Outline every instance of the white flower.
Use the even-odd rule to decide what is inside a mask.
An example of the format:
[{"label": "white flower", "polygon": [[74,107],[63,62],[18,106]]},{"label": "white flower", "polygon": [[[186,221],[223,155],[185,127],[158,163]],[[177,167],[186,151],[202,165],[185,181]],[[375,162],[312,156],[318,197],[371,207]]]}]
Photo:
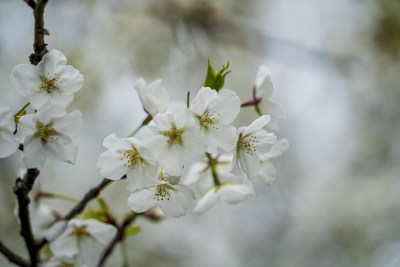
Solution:
[{"label": "white flower", "polygon": [[148,84],[146,82],[143,78],[139,78],[135,83],[135,88],[137,91],[141,100],[143,107],[146,112],[153,117],[159,113],[163,113],[166,109],[170,98],[168,90],[162,85],[162,80],[160,79],[154,81]]},{"label": "white flower", "polygon": [[74,111],[66,115],[66,111],[62,106],[56,105],[50,105],[40,110],[36,113],[23,116],[20,118],[19,129],[18,129],[24,144],[23,157],[23,163],[28,168],[40,168],[45,162],[46,158],[69,163],[74,164],[77,152],[77,146],[73,144],[71,138],[77,135],[80,131],[83,125],[82,114],[78,111]]},{"label": "white flower", "polygon": [[189,155],[198,154],[202,154],[206,151],[207,145],[205,137],[196,126],[194,119],[190,111],[185,106],[176,104],[168,108],[165,114],[157,114],[149,125],[149,129],[152,131],[153,135],[146,137],[143,141],[143,145],[159,162],[166,172],[171,175],[180,176],[185,165],[189,165],[188,161]]},{"label": "white flower", "polygon": [[13,70],[10,79],[13,86],[20,95],[28,97],[30,102],[35,109],[41,108],[45,103],[49,102],[62,105],[66,107],[73,101],[74,93],[81,89],[84,81],[83,76],[78,70],[71,66],[66,64],[67,60],[63,53],[57,50],[52,50],[43,56],[42,60],[37,66],[30,64],[18,64]]},{"label": "white flower", "polygon": [[154,207],[159,207],[167,217],[179,217],[185,215],[192,206],[192,203],[195,198],[194,194],[187,186],[179,184],[172,184],[160,174],[159,180],[153,180],[153,184],[131,194],[128,200],[128,205],[134,212],[144,212]]},{"label": "white flower", "polygon": [[215,152],[216,147],[221,147],[226,151],[231,151],[233,148],[237,133],[236,128],[230,125],[234,120],[240,111],[240,100],[234,91],[225,89],[218,92],[207,87],[203,87],[199,91],[195,98],[193,100],[190,106],[191,111],[194,113],[198,120],[201,128],[205,133],[209,141],[213,146],[209,146],[208,152]]},{"label": "white flower", "polygon": [[104,247],[109,244],[111,240],[115,237],[117,230],[114,226],[92,219],[87,220],[71,219],[68,223],[64,232],[60,236],[50,243],[50,249],[56,257],[65,257],[72,258],[76,257],[78,261],[89,266],[96,266],[97,262]]},{"label": "white flower", "polygon": [[261,114],[271,115],[271,121],[269,127],[275,130],[279,130],[279,127],[276,122],[284,120],[284,114],[283,110],[279,104],[275,102],[270,100],[274,92],[274,87],[271,79],[271,75],[268,67],[263,65],[259,67],[258,73],[257,73],[253,89],[254,90],[253,94],[256,101],[257,102],[256,109],[260,109],[259,110]]},{"label": "white flower", "polygon": [[261,166],[258,174],[254,178],[258,181],[265,185],[271,185],[275,180],[277,175],[277,171],[274,165],[271,161],[271,160],[276,158],[280,156],[286,151],[288,150],[289,146],[288,140],[286,139],[280,139],[274,144],[273,145],[269,151],[264,154],[260,155],[260,164]]},{"label": "white flower", "polygon": [[115,134],[111,134],[104,139],[103,145],[109,149],[101,154],[98,159],[97,166],[100,170],[101,175],[109,179],[114,180],[120,179],[123,175],[127,175],[130,190],[134,191],[145,186],[147,179],[152,178],[157,174],[158,165],[151,158],[143,157],[142,154],[143,148],[140,141],[134,137],[118,139]]},{"label": "white flower", "polygon": [[235,145],[236,149],[233,160],[232,165],[232,169],[235,174],[245,173],[250,179],[254,179],[258,175],[260,168],[260,156],[268,152],[276,141],[276,137],[274,133],[269,133],[262,128],[270,122],[270,116],[264,115],[257,119],[247,127],[240,127],[238,130],[238,137]]},{"label": "white flower", "polygon": [[10,109],[6,106],[0,105],[0,158],[8,157],[14,153],[18,149],[19,145],[19,141],[17,137],[13,134],[15,130],[15,123],[13,115]]},{"label": "white flower", "polygon": [[[193,164],[191,168],[190,174],[184,183],[191,184],[197,182],[202,193],[193,211],[196,213],[202,213],[209,210],[218,202],[224,202],[230,204],[236,204],[242,202],[250,195],[254,195],[255,193],[254,189],[250,182],[247,179],[245,184],[241,183],[243,179],[241,176],[234,175],[229,172],[230,166],[230,156],[222,156],[221,158],[217,157],[213,159],[215,163],[215,169],[213,174],[212,167],[208,162],[202,166]],[[215,174],[218,177],[214,177]]]}]

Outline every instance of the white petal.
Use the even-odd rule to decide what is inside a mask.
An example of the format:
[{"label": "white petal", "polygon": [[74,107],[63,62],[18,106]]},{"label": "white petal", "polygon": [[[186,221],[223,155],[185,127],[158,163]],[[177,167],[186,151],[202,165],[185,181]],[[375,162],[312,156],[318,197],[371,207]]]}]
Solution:
[{"label": "white petal", "polygon": [[155,206],[156,206],[156,202],[154,199],[155,193],[155,189],[156,188],[152,187],[150,188],[146,188],[135,192],[130,195],[128,199],[128,203],[127,204],[129,208],[136,212],[143,212]]},{"label": "white petal", "polygon": [[79,252],[77,244],[77,241],[75,237],[71,235],[71,233],[73,229],[73,225],[70,220],[65,231],[56,239],[52,242],[50,244],[50,248],[53,253],[58,256],[61,255],[69,257],[72,257]]},{"label": "white petal", "polygon": [[272,83],[270,71],[267,66],[264,65],[259,67],[258,73],[257,73],[254,86],[255,86],[257,91],[256,92],[257,97],[262,97],[263,99],[267,99],[271,97],[274,91],[273,83]]},{"label": "white petal", "polygon": [[45,235],[45,238],[50,242],[52,242],[58,237],[66,230],[67,226],[67,221],[63,220],[59,220],[61,221],[58,221],[54,224],[52,226],[49,230]]},{"label": "white petal", "polygon": [[35,109],[39,109],[49,102],[51,98],[51,94],[44,90],[38,90],[40,91],[33,92],[29,92],[29,99],[31,104]]},{"label": "white petal", "polygon": [[115,236],[117,232],[117,230],[113,225],[101,222],[97,220],[91,219],[84,221],[87,226],[87,230],[94,239],[98,242],[103,245],[107,245]]},{"label": "white petal", "polygon": [[25,115],[20,118],[18,126],[18,133],[20,136],[20,137],[22,140],[26,137],[30,135],[33,135],[37,130],[36,126],[37,116],[36,116],[32,114],[27,114],[29,115]]},{"label": "white petal", "polygon": [[19,145],[18,139],[17,138],[13,133],[13,132],[6,130],[2,130],[4,131],[0,131],[0,158],[8,157],[9,156],[13,154],[18,149]]},{"label": "white petal", "polygon": [[229,124],[233,122],[236,118],[240,111],[240,99],[234,91],[228,89],[224,89],[219,92],[217,98],[211,102],[209,108],[214,111],[215,111],[216,114],[220,114],[219,118],[220,120],[220,124]]},{"label": "white petal", "polygon": [[234,147],[237,136],[237,132],[236,128],[231,125],[220,125],[219,124],[218,129],[213,128],[209,128],[207,132],[207,137],[209,138],[210,142],[219,147],[223,148],[226,152],[231,152]]},{"label": "white petal", "polygon": [[255,178],[263,184],[266,185],[272,185],[275,180],[277,175],[277,171],[275,167],[272,162],[266,161],[262,163],[261,166],[259,173]]},{"label": "white petal", "polygon": [[200,198],[193,211],[195,213],[201,213],[205,212],[209,210],[215,205],[218,200],[219,189],[218,191],[215,187],[213,188],[212,188],[204,195]]},{"label": "white petal", "polygon": [[268,152],[263,155],[261,155],[260,159],[265,160],[274,159],[279,157],[280,156],[289,149],[289,143],[287,139],[284,138],[277,141]]},{"label": "white petal", "polygon": [[0,105],[0,128],[6,129],[12,132],[14,132],[15,128],[15,124],[14,117],[9,107],[7,106]]},{"label": "white petal", "polygon": [[183,146],[188,150],[196,152],[202,154],[207,150],[207,139],[203,132],[201,132],[198,128],[194,127],[186,127],[182,135],[183,142]]},{"label": "white petal", "polygon": [[73,95],[65,95],[57,91],[53,91],[51,95],[51,99],[54,104],[56,104],[60,105],[64,107],[68,107],[72,102],[74,97]]},{"label": "white petal", "polygon": [[54,122],[53,126],[56,131],[64,133],[70,136],[71,137],[78,135],[80,131],[81,131],[83,126],[83,122],[82,115],[80,111],[76,110],[72,112],[61,118],[57,118],[52,121]]},{"label": "white petal", "polygon": [[43,56],[42,61],[38,64],[38,68],[41,70],[41,74],[47,78],[52,77],[60,68],[66,64],[67,60],[64,54],[61,52],[57,50],[52,50],[47,53],[47,54]]},{"label": "white petal", "polygon": [[97,162],[97,166],[100,170],[100,174],[104,177],[112,180],[116,180],[120,179],[123,175],[125,175],[127,171],[127,167],[123,165],[126,163],[120,159],[124,156],[120,154],[113,151],[107,150],[100,155]]},{"label": "white petal", "polygon": [[279,121],[282,121],[284,118],[285,117],[284,112],[281,106],[277,103],[272,101],[268,101],[262,100],[259,105],[259,109],[260,108],[262,113],[265,114],[269,115],[273,118]]},{"label": "white petal", "polygon": [[65,107],[64,107],[60,105],[54,105],[46,105],[35,114],[41,123],[46,124],[48,124],[52,119],[53,118],[58,118],[63,117],[67,114],[66,113]]},{"label": "white petal", "polygon": [[58,70],[58,74],[60,74],[57,80],[57,85],[61,91],[63,95],[71,95],[81,89],[84,83],[84,78],[82,74],[76,69],[72,66],[68,65],[67,66],[63,66]]},{"label": "white petal", "polygon": [[143,140],[142,147],[143,145],[143,149],[140,154],[144,157],[149,158],[159,158],[160,154],[164,151],[168,151],[169,147],[168,140],[168,138],[163,136],[164,135],[150,135],[152,136],[148,136]]},{"label": "white petal", "polygon": [[81,263],[74,266],[96,266],[98,262],[101,255],[102,249],[103,246],[99,243],[95,241],[95,239],[87,237],[83,237],[80,241],[78,247],[79,248],[79,252],[77,256],[77,262]]},{"label": "white petal", "polygon": [[31,136],[29,136],[25,139],[24,144],[24,149],[22,159],[24,164],[26,168],[40,168],[44,165],[46,158],[40,138]]},{"label": "white petal", "polygon": [[217,98],[217,94],[216,90],[213,90],[208,87],[202,87],[192,101],[190,105],[190,110],[199,116],[202,116],[203,114],[207,109],[210,103],[216,98]]},{"label": "white petal", "polygon": [[39,69],[35,66],[31,64],[18,64],[13,70],[10,79],[12,86],[16,89],[17,93],[25,97],[29,95],[33,91],[37,91],[41,83],[40,73]]},{"label": "white petal", "polygon": [[257,155],[255,154],[247,154],[246,152],[242,151],[240,153],[239,160],[242,171],[248,175],[250,179],[252,179],[258,174],[260,167],[260,161]]},{"label": "white petal", "polygon": [[206,162],[202,161],[203,162],[196,162],[191,165],[189,170],[188,172],[182,181],[182,183],[188,185],[192,184],[196,182],[201,178],[203,173],[207,171],[208,167],[208,165]]},{"label": "white petal", "polygon": [[256,132],[251,135],[252,138],[256,138],[257,142],[253,145],[255,146],[257,155],[261,155],[269,152],[272,146],[276,143],[277,139],[276,135],[273,133],[269,133],[263,130],[261,130]]},{"label": "white petal", "polygon": [[186,150],[185,151],[184,147],[178,144],[174,144],[169,147],[167,151],[162,151],[159,157],[159,161],[161,165],[161,167],[165,169],[170,175],[181,175],[184,163]]},{"label": "white petal", "polygon": [[263,115],[258,118],[249,125],[245,131],[244,134],[250,133],[254,131],[260,130],[261,129],[270,122],[270,116],[268,115]]},{"label": "white petal", "polygon": [[149,125],[149,129],[155,134],[161,132],[159,131],[169,130],[172,126],[171,124],[174,120],[174,116],[171,114],[157,114],[150,123]]},{"label": "white petal", "polygon": [[69,136],[63,134],[59,134],[58,139],[54,138],[53,138],[43,146],[47,157],[53,160],[64,162],[66,162],[70,164],[74,164],[76,159],[77,151],[78,150],[77,146],[73,144]]},{"label": "white petal", "polygon": [[129,169],[127,173],[127,190],[131,192],[133,192],[141,189],[147,185],[148,181],[153,179],[157,177],[158,166],[155,164],[144,163],[140,162],[136,168],[132,170],[133,169]]},{"label": "white petal", "polygon": [[189,189],[183,186],[173,186],[177,189],[175,190],[169,190],[170,195],[169,197],[162,200],[157,201],[157,203],[160,208],[164,213],[166,216],[171,217],[178,217],[182,216],[186,214],[191,203],[189,202],[194,199],[188,196],[194,193],[184,192],[184,190],[189,190]]},{"label": "white petal", "polygon": [[243,201],[247,198],[248,195],[252,195],[254,194],[254,190],[250,187],[245,185],[224,185],[219,189],[221,190],[220,194],[221,198],[221,200],[229,204],[235,204],[239,203]]}]

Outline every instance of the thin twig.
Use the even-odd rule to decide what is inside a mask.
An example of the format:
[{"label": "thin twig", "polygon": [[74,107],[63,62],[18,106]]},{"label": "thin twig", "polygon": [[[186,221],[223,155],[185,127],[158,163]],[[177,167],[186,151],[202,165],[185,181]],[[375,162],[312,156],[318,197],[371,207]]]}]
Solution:
[{"label": "thin twig", "polygon": [[4,255],[6,256],[9,261],[14,263],[18,265],[19,266],[27,267],[29,266],[29,262],[25,259],[16,254],[12,251],[0,241],[0,252]]},{"label": "thin twig", "polygon": [[28,250],[31,262],[31,266],[37,266],[39,259],[38,249],[35,242],[31,226],[28,206],[30,202],[28,195],[32,188],[35,181],[39,174],[39,169],[28,169],[23,179],[19,178],[17,180],[14,189],[14,193],[17,197],[18,203],[18,214],[21,223],[21,227],[20,234],[24,238],[26,246]]},{"label": "thin twig", "polygon": [[140,214],[133,212],[132,212],[127,215],[123,221],[120,226],[117,226],[117,233],[113,240],[110,243],[102,255],[99,261],[98,266],[99,267],[104,265],[107,259],[112,253],[115,247],[119,242],[124,240],[125,236],[125,230],[135,219]]},{"label": "thin twig", "polygon": [[48,51],[46,48],[47,44],[44,41],[44,36],[48,32],[44,27],[44,10],[48,0],[37,0],[35,5],[34,12],[35,23],[34,28],[34,43],[33,45],[34,53],[30,55],[30,61],[33,65],[37,65],[40,62],[42,58]]}]

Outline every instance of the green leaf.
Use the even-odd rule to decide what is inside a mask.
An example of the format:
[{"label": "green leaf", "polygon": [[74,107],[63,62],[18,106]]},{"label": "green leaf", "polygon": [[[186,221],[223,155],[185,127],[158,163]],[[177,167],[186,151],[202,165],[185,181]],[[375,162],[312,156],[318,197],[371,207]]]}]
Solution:
[{"label": "green leaf", "polygon": [[141,230],[141,227],[139,225],[135,224],[132,224],[128,226],[125,229],[125,235],[126,237],[131,236],[138,234]]},{"label": "green leaf", "polygon": [[225,80],[226,75],[230,73],[231,71],[232,70],[228,70],[229,66],[229,60],[225,66],[224,64],[222,68],[216,75],[214,68],[211,66],[210,59],[208,59],[208,68],[205,80],[203,86],[206,87],[210,87],[208,88],[214,89],[218,92],[224,86]]}]

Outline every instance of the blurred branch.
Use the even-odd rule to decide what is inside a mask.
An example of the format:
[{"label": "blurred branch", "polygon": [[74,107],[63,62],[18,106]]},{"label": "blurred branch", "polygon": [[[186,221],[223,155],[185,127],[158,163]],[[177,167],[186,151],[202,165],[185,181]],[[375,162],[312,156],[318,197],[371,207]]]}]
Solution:
[{"label": "blurred branch", "polygon": [[20,266],[29,266],[29,264],[27,260],[22,258],[18,255],[17,255],[6,246],[0,241],[0,252],[4,255],[6,256],[9,261],[14,263]]},{"label": "blurred branch", "polygon": [[[46,48],[47,44],[44,41],[44,35],[48,35],[48,31],[44,28],[44,10],[48,0],[37,0],[35,5],[34,12],[35,23],[34,28],[34,42],[33,46],[35,52],[30,55],[30,62],[35,65],[36,65],[40,62],[42,58],[48,51]],[[28,5],[29,3],[31,1],[28,1]]]},{"label": "blurred branch", "polygon": [[28,195],[31,190],[36,179],[40,173],[38,169],[28,169],[23,179],[19,178],[16,181],[14,189],[14,193],[17,197],[18,203],[18,216],[20,220],[21,224],[21,228],[20,233],[24,240],[29,253],[31,262],[31,266],[37,266],[39,260],[38,249],[35,242],[32,231],[31,226],[28,206],[30,202]]},{"label": "blurred branch", "polygon": [[128,227],[135,219],[140,214],[133,212],[128,213],[125,218],[120,225],[116,225],[117,229],[117,233],[113,240],[110,243],[102,255],[98,264],[98,266],[103,266],[105,263],[107,259],[112,253],[116,245],[120,242],[124,240],[126,227]]},{"label": "blurred branch", "polygon": [[23,0],[33,9],[35,9],[36,4],[34,0]]}]

